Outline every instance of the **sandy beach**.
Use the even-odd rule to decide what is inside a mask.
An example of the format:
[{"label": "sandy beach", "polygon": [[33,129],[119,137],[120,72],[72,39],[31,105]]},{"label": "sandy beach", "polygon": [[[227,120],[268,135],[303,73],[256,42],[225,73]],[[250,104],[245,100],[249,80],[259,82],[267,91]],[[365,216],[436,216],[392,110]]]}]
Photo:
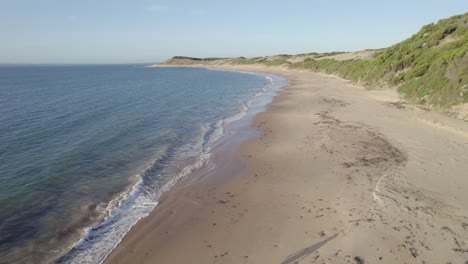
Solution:
[{"label": "sandy beach", "polygon": [[264,112],[257,115],[250,126],[261,132],[259,137],[241,136],[239,140],[221,148],[214,157],[217,168],[211,173],[198,172],[181,181],[176,187],[164,194],[154,212],[134,226],[121,243],[107,259],[106,263],[363,263],[465,263],[468,259],[468,129],[468,123],[412,106],[402,102],[393,90],[368,90],[340,78],[309,72],[290,71],[278,68],[234,67],[230,69],[276,73],[289,79],[290,85],[283,88]]}]

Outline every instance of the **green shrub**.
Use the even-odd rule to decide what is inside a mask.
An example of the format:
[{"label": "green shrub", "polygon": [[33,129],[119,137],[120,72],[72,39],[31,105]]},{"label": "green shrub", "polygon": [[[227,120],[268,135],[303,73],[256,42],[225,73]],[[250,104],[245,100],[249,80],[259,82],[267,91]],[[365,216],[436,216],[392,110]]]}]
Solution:
[{"label": "green shrub", "polygon": [[[335,74],[341,77],[372,86],[388,84],[399,86],[399,90],[408,99],[415,102],[430,104],[437,107],[444,107],[463,102],[467,102],[468,95],[468,13],[442,20],[437,23],[424,26],[419,32],[408,39],[379,52],[375,58],[369,61],[356,59],[352,60],[340,61],[330,59],[316,60],[307,58],[302,62],[292,64],[291,68],[301,68],[324,72],[328,74]],[[452,41],[442,45],[441,41],[450,35]],[[462,89],[466,89],[467,91],[462,93]],[[455,77],[451,76],[456,73]]]}]

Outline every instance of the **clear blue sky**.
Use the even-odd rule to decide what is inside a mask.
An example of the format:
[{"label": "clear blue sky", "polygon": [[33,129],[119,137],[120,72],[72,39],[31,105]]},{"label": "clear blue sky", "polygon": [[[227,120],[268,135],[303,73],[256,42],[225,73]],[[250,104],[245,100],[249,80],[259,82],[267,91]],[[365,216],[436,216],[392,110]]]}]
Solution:
[{"label": "clear blue sky", "polygon": [[288,0],[277,1],[243,0],[200,0],[196,1],[164,0],[0,0],[0,63],[114,63],[157,62],[176,55],[205,57],[216,56],[257,56],[290,53],[337,51],[349,51],[390,46],[416,33],[423,25],[454,15],[468,12],[468,0],[396,0],[388,1],[366,0]]}]

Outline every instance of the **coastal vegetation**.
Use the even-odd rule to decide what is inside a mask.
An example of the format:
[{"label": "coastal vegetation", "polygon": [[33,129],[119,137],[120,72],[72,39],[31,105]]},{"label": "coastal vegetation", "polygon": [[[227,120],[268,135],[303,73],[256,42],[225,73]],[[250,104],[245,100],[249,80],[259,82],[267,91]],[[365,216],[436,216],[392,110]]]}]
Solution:
[{"label": "coastal vegetation", "polygon": [[325,59],[321,60],[309,59],[291,65],[290,67],[310,69],[340,76],[363,84],[367,86],[397,86],[399,91],[408,99],[418,103],[429,104],[433,106],[446,106],[468,102],[468,13],[442,20],[435,24],[426,25],[417,33],[410,38],[377,53],[372,60],[353,59],[340,61],[333,59]]},{"label": "coastal vegetation", "polygon": [[[439,109],[468,102],[468,13],[444,19],[427,25],[411,37],[390,47],[383,49],[349,53],[343,52],[321,53],[312,53],[293,55],[280,55],[264,57],[220,59],[216,58],[200,59],[192,58],[194,63],[211,64],[258,64],[268,66],[278,66],[296,69],[303,69],[336,75],[363,85],[370,88],[381,87],[397,87],[398,91],[409,101]],[[175,57],[165,63],[178,65],[181,61]],[[188,59],[184,57],[186,65]]]}]

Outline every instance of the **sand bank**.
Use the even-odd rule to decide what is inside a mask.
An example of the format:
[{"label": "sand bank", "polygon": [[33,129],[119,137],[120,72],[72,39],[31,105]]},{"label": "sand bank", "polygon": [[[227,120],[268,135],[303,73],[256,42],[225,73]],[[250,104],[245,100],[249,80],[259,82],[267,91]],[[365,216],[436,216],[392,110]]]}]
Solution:
[{"label": "sand bank", "polygon": [[433,113],[417,109],[400,102],[397,96],[387,91],[368,91],[339,78],[307,72],[297,72],[266,68],[236,67],[245,70],[274,72],[283,75],[292,83],[283,89],[269,106],[267,111],[256,116],[252,126],[263,132],[261,136],[243,142],[235,153],[236,143],[216,155],[217,170],[205,177],[190,177],[165,194],[154,213],[136,225],[105,262],[110,263],[403,263],[465,263],[468,257],[468,212],[468,124]]}]

